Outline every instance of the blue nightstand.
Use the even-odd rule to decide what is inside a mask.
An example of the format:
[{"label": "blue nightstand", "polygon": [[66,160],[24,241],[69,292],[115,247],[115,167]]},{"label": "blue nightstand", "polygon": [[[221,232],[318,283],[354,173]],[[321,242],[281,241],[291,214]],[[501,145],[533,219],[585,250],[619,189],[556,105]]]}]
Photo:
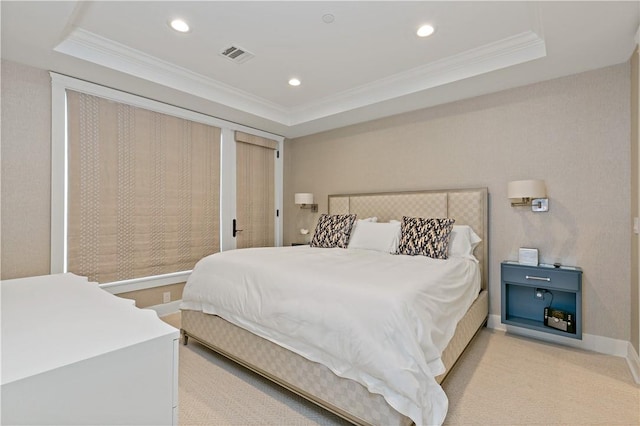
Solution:
[{"label": "blue nightstand", "polygon": [[[582,339],[582,270],[577,267],[569,267],[563,266],[556,268],[552,265],[527,266],[514,262],[505,261],[501,263],[501,313],[502,323],[550,333],[577,339]],[[555,328],[545,325],[545,306],[571,314],[575,329],[575,333]]]}]

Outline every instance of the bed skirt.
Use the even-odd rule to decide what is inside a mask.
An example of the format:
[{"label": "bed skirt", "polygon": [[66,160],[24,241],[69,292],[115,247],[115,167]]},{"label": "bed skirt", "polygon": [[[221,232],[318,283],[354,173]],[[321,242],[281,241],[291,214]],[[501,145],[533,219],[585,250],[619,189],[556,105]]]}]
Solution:
[{"label": "bed skirt", "polygon": [[[185,345],[191,337],[213,350],[246,367],[355,424],[362,425],[411,425],[412,421],[389,406],[381,395],[371,393],[363,386],[355,381],[339,377],[322,364],[310,361],[305,358],[226,321],[217,316],[189,310],[182,310],[182,332]],[[446,373],[436,378],[439,383],[443,381],[453,365],[477,332],[485,324],[488,314],[488,291],[481,292],[465,316],[458,324],[454,337],[443,353],[442,359],[447,369]]]}]

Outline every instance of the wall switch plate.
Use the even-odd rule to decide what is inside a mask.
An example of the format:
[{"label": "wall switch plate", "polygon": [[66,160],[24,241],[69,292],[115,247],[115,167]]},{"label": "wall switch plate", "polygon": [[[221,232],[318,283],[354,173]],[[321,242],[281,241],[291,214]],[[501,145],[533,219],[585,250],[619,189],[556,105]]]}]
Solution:
[{"label": "wall switch plate", "polygon": [[171,293],[169,292],[164,292],[163,295],[163,303],[169,303],[171,300]]},{"label": "wall switch plate", "polygon": [[640,232],[640,220],[638,217],[634,217],[633,220],[633,230],[634,234],[639,234]]}]

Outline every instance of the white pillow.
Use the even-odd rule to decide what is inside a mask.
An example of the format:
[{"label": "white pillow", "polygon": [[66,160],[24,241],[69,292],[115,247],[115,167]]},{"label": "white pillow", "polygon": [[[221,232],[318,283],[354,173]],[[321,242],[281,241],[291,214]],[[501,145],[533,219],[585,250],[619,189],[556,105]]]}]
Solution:
[{"label": "white pillow", "polygon": [[454,225],[450,236],[448,257],[458,257],[471,259],[477,261],[477,260],[473,254],[474,249],[482,240],[468,225]]},{"label": "white pillow", "polygon": [[401,226],[400,222],[394,223],[380,223],[358,220],[355,225],[348,244],[348,249],[360,249],[373,250],[388,253],[395,253],[400,239],[401,231]]}]

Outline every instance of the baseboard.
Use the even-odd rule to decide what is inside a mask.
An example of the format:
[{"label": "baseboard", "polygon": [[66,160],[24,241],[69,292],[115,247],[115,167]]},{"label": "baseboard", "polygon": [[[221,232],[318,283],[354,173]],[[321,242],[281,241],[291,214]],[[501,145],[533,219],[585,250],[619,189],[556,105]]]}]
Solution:
[{"label": "baseboard", "polygon": [[638,354],[635,350],[632,344],[628,341],[628,349],[626,359],[628,365],[636,383],[640,385],[640,358]]},{"label": "baseboard", "polygon": [[489,328],[549,342],[609,355],[621,357],[626,359],[632,374],[637,383],[640,383],[638,379],[640,375],[640,361],[637,354],[630,342],[586,333],[583,333],[582,340],[574,339],[570,338],[514,326],[502,324],[500,315],[489,315],[487,326]]},{"label": "baseboard", "polygon": [[179,312],[182,300],[177,300],[168,303],[150,306],[145,309],[151,309],[157,312],[158,316],[160,317]]}]

